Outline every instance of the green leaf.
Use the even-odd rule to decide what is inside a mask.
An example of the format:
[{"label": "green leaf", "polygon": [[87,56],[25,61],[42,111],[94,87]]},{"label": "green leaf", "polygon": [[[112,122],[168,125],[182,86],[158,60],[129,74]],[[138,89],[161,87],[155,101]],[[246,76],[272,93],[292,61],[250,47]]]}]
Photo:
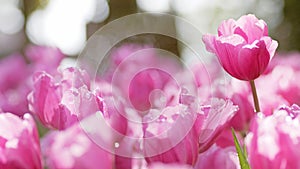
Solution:
[{"label": "green leaf", "polygon": [[244,150],[244,155],[246,159],[248,158],[247,153],[246,145],[244,144],[243,148]]},{"label": "green leaf", "polygon": [[250,166],[247,160],[246,153],[245,155],[246,151],[242,151],[244,150],[242,149],[238,140],[235,133],[234,129],[232,127],[232,134],[234,138],[234,141],[237,153],[238,153],[239,162],[240,162],[241,169],[250,169]]}]

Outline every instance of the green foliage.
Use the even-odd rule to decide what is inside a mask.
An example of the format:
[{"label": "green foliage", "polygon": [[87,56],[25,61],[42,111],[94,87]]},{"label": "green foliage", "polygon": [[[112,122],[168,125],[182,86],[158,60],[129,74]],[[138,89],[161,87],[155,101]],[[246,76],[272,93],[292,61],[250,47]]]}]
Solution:
[{"label": "green foliage", "polygon": [[247,155],[245,147],[244,146],[244,150],[242,149],[240,144],[236,136],[234,129],[232,127],[232,134],[234,138],[234,141],[237,153],[238,153],[239,162],[240,162],[241,169],[250,169],[250,166],[247,160]]}]

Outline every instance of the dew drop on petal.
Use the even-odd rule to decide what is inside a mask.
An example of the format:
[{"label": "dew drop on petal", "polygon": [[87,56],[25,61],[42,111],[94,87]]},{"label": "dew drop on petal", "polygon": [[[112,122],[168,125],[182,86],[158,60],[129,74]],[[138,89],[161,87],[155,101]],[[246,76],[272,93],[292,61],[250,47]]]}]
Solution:
[{"label": "dew drop on petal", "polygon": [[115,142],[114,145],[115,148],[119,148],[120,144],[117,142]]},{"label": "dew drop on petal", "polygon": [[91,97],[91,93],[87,92],[86,94],[85,92],[85,98],[88,100],[90,100],[92,96]]}]

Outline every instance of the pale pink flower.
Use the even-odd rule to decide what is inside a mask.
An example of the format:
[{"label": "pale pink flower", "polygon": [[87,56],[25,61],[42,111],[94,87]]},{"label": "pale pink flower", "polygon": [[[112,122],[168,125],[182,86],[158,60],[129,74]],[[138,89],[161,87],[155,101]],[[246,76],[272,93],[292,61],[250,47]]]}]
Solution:
[{"label": "pale pink flower", "polygon": [[133,159],[132,169],[193,169],[193,167],[191,165],[175,163],[166,163],[156,162],[149,164],[148,165],[144,158],[138,158],[137,159]]},{"label": "pale pink flower", "polygon": [[38,46],[30,45],[26,48],[25,53],[26,56],[30,62],[30,65],[29,65],[32,72],[33,73],[39,71],[45,71],[50,74],[56,73],[57,69],[57,68],[60,64],[62,60],[65,56],[63,54],[58,48],[54,48],[45,46]]},{"label": "pale pink flower", "polygon": [[15,54],[8,56],[0,61],[0,74],[1,78],[0,83],[0,106],[4,111],[13,113],[20,116],[29,111],[28,106],[27,96],[32,88],[32,75],[37,71],[47,71],[47,73],[52,74],[56,73],[57,68],[64,56],[58,49],[47,47],[40,46],[36,46],[30,45],[25,50],[26,58],[30,62],[27,64],[24,58],[20,54]]},{"label": "pale pink flower", "polygon": [[238,79],[247,81],[256,79],[258,77],[264,72],[273,56],[278,45],[279,44],[268,36],[268,31],[267,24],[263,20],[259,20],[253,15],[248,14],[241,17],[236,21],[232,19],[226,20],[222,22],[218,29],[218,35],[213,35],[207,34],[203,36],[203,40],[205,44],[208,51],[216,54],[221,64],[226,71],[232,76]]},{"label": "pale pink flower", "polygon": [[300,164],[299,160],[300,156],[300,129],[299,131],[300,123],[300,106],[294,105],[290,107],[284,106],[275,111],[273,115],[265,117],[261,114],[254,119],[253,123],[250,128],[250,133],[246,136],[246,141],[247,150],[249,158],[249,162],[252,169],[264,169],[268,168],[277,169],[283,169],[300,168]]},{"label": "pale pink flower", "polygon": [[193,167],[189,165],[183,164],[173,163],[169,164],[161,163],[152,163],[154,164],[150,164],[147,168],[148,169],[193,169]]},{"label": "pale pink flower", "polygon": [[52,128],[60,129],[64,129],[69,126],[70,126],[76,122],[79,115],[82,117],[90,113],[96,112],[97,108],[96,99],[94,95],[89,91],[89,80],[88,76],[85,71],[73,68],[70,68],[65,70],[60,74],[54,77],[44,72],[37,72],[34,76],[34,88],[32,92],[28,95],[29,105],[30,111],[37,116],[40,121],[46,126]]},{"label": "pale pink flower", "polygon": [[[239,110],[237,112],[235,116],[230,123],[235,129],[240,131],[247,130],[251,121],[255,117],[255,113],[253,107],[253,99],[251,91],[251,88],[249,84],[239,80],[235,79],[231,79],[229,83],[226,85],[226,89],[223,94],[231,99],[234,104],[239,106]],[[263,114],[267,115],[271,115],[275,109],[284,104],[289,104],[277,91],[276,83],[278,83],[278,79],[273,76],[274,75],[269,74],[265,75],[265,74],[260,76],[256,81],[257,90],[259,98],[259,101],[264,104],[261,104],[261,110]]]},{"label": "pale pink flower", "polygon": [[169,163],[155,162],[148,164],[144,158],[135,158],[137,159],[133,159],[132,165],[132,169],[192,169],[194,168],[190,165],[177,163]]},{"label": "pale pink flower", "polygon": [[27,104],[27,95],[30,91],[30,86],[28,82],[28,78],[30,75],[26,62],[21,55],[12,55],[5,58],[0,61],[0,106],[3,111],[13,113],[20,116],[27,112],[28,112]]},{"label": "pale pink flower", "polygon": [[195,169],[220,169],[218,168],[227,169],[240,169],[240,166],[239,162],[238,155],[234,146],[224,147],[226,148],[221,148],[215,145],[214,144],[211,148],[204,152],[200,154],[199,155],[197,162],[194,168]]},{"label": "pale pink flower", "polygon": [[[250,122],[254,116],[255,114],[252,101],[253,101],[250,85],[249,84],[239,80],[232,78],[230,78],[228,83],[224,85],[224,89],[219,93],[222,93],[223,97],[227,97],[230,98],[235,105],[238,105],[238,110],[235,115],[230,122],[230,126],[235,128],[235,129],[240,131],[245,130],[247,129]],[[259,95],[261,99],[261,97],[263,95]]]},{"label": "pale pink flower", "polygon": [[151,120],[145,127],[145,135],[144,151],[148,163],[158,162],[169,163],[176,163],[194,165],[198,157],[198,153],[206,151],[215,141],[217,137],[227,125],[227,123],[233,116],[237,106],[233,106],[231,102],[217,99],[213,99],[209,102],[210,105],[201,106],[195,109],[183,104],[180,104],[174,107],[167,107],[155,118],[156,112],[155,111],[145,117]]},{"label": "pale pink flower", "polygon": [[80,124],[76,124],[63,131],[52,131],[46,135],[42,142],[42,151],[45,158],[45,162],[49,169],[100,169],[113,169],[113,155],[106,151],[96,144],[84,133],[80,127]]},{"label": "pale pink flower", "polygon": [[25,114],[23,118],[22,119],[15,115],[10,113],[2,113],[0,116],[0,168],[6,169],[21,169],[19,168],[26,169],[42,169],[42,159],[40,150],[40,146],[38,132],[34,121],[30,114]]},{"label": "pale pink flower", "polygon": [[[147,156],[146,159],[148,163],[159,162],[168,163],[194,164],[196,161],[199,149],[198,145],[199,137],[197,133],[196,127],[193,127],[193,124],[196,120],[196,114],[191,113],[187,112],[185,105],[179,105],[175,107],[168,107],[164,109],[159,117],[154,121],[148,123],[145,130],[144,138],[144,154]],[[202,125],[201,120],[198,120],[200,124],[194,124],[197,125]],[[149,114],[150,118],[154,115]]]},{"label": "pale pink flower", "polygon": [[179,61],[176,58],[168,56],[164,56],[149,46],[142,46],[130,44],[127,44],[113,50],[110,56],[108,68],[104,73],[104,78],[114,86],[117,86],[120,91],[120,95],[124,98],[128,105],[139,111],[142,115],[150,109],[153,108],[163,108],[168,105],[174,105],[178,102],[178,98],[180,91],[180,85],[189,80],[182,78],[186,76],[179,78],[179,74],[183,72],[183,68]]},{"label": "pale pink flower", "polygon": [[269,76],[269,79],[265,79],[267,80],[271,79],[272,77],[272,81],[270,80],[270,84],[273,83],[272,85],[272,89],[280,96],[287,101],[290,105],[294,103],[296,104],[300,104],[300,93],[298,92],[300,89],[300,85],[298,81],[300,77],[300,65],[299,67],[300,59],[300,53],[297,53],[293,52],[295,53],[279,54],[278,55],[278,56],[274,58],[274,62],[271,62],[271,67],[266,76]]},{"label": "pale pink flower", "polygon": [[[127,133],[127,125],[128,120],[127,119],[127,115],[125,110],[126,108],[127,107],[113,97],[111,92],[105,89],[106,87],[108,88],[112,87],[110,85],[104,82],[105,83],[102,83],[98,84],[97,89],[95,89],[95,94],[98,107],[99,111],[102,113],[103,117],[108,124],[116,131],[122,135],[126,135]],[[115,138],[115,140],[119,140],[122,138]]]},{"label": "pale pink flower", "polygon": [[292,68],[296,71],[300,71],[300,65],[298,63],[300,59],[300,53],[296,51],[292,52],[288,52],[286,53],[282,52],[276,53],[276,54],[272,61],[268,67],[267,71],[274,68],[275,66],[279,65],[284,66],[288,66]]},{"label": "pale pink flower", "polygon": [[207,150],[211,145],[213,145],[216,140],[223,130],[228,127],[230,121],[234,116],[237,110],[238,110],[238,106],[234,105],[230,100],[217,99],[215,98],[208,101],[209,105],[204,106],[201,108],[204,114],[204,120],[203,125],[200,129],[198,125],[197,129],[199,133],[199,152],[203,152]]},{"label": "pale pink flower", "polygon": [[197,83],[198,96],[202,101],[206,101],[208,99],[213,97],[222,98],[227,98],[231,100],[234,105],[238,105],[238,109],[235,115],[231,120],[231,126],[238,130],[242,130],[247,128],[248,124],[251,120],[255,113],[253,109],[252,98],[250,98],[251,91],[250,86],[242,81],[232,78],[224,76],[224,73],[220,65],[215,63],[216,59],[211,62],[205,63],[198,63],[192,66],[195,79]]},{"label": "pale pink flower", "polygon": [[[235,146],[233,137],[232,132],[232,125],[231,127],[229,123],[229,125],[226,129],[225,128],[219,136],[216,141],[216,145],[221,148],[223,148]],[[243,145],[244,141],[244,139],[242,135],[243,134],[236,134],[238,140],[241,145]],[[236,133],[238,133],[237,131]]]},{"label": "pale pink flower", "polygon": [[[198,62],[200,63],[195,63],[191,65],[192,69],[192,72],[194,76],[195,85],[197,86],[197,90],[199,98],[203,101],[205,101],[210,98],[215,97],[219,97],[219,89],[221,85],[220,82],[224,81],[224,74],[220,65],[216,63],[218,61],[215,59],[210,62],[204,63]],[[221,95],[224,99],[223,95]]]}]

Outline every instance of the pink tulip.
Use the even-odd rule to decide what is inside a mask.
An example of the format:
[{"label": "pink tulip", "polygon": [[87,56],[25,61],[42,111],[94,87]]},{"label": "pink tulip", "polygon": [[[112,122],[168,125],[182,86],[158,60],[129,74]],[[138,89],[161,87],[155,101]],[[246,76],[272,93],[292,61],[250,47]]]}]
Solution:
[{"label": "pink tulip", "polygon": [[207,150],[211,145],[213,145],[216,140],[223,130],[227,128],[231,119],[233,118],[238,108],[237,106],[233,105],[233,103],[229,100],[215,99],[215,98],[210,100],[209,105],[204,106],[201,108],[204,114],[204,119],[203,126],[200,128],[198,125],[197,128],[199,135],[199,152],[203,152]]},{"label": "pink tulip", "polygon": [[[239,106],[239,110],[237,112],[235,116],[230,123],[232,127],[239,131],[246,130],[249,126],[249,124],[256,114],[253,109],[253,102],[250,85],[239,80],[235,79],[231,79],[231,80],[226,86],[227,90],[222,93],[226,96],[230,98],[234,104]],[[261,105],[262,114],[269,115],[273,114],[273,111],[283,104],[290,104],[282,97],[277,90],[277,85],[275,84],[281,81],[274,76],[270,74],[262,74],[256,81],[257,91],[259,96],[259,100],[262,104]]]},{"label": "pink tulip", "polygon": [[272,88],[275,92],[290,104],[290,105],[294,103],[296,104],[300,104],[300,93],[298,92],[300,89],[300,85],[297,79],[299,79],[300,77],[300,65],[299,67],[300,59],[300,53],[289,53],[285,54],[278,54],[278,56],[274,58],[274,63],[272,60],[271,65],[271,67],[267,74],[265,75],[269,77],[269,79],[265,79],[270,81],[270,84],[273,83]]},{"label": "pink tulip", "polygon": [[[230,125],[225,129],[224,129],[217,139],[216,141],[216,145],[221,148],[232,147],[234,147],[235,146],[232,133],[232,128],[231,130],[232,126]],[[244,139],[242,135],[240,134],[236,134],[238,140],[241,145],[243,145],[244,141]]]},{"label": "pink tulip", "polygon": [[[144,152],[147,157],[146,159],[148,163],[158,162],[167,163],[175,163],[188,164],[193,165],[196,161],[199,149],[198,146],[199,137],[198,136],[195,127],[193,127],[193,124],[196,119],[193,117],[193,113],[186,112],[186,111],[183,105],[179,105],[175,107],[169,107],[165,108],[160,116],[154,121],[147,124],[145,132],[144,146]],[[202,125],[201,120],[199,120],[199,124],[194,125]]]},{"label": "pink tulip", "polygon": [[[250,85],[247,83],[243,83],[245,82],[232,78],[228,80],[230,81],[225,85],[225,89],[226,90],[222,91],[223,97],[229,97],[236,106],[237,104],[239,108],[237,112],[230,122],[231,127],[235,127],[235,130],[240,131],[247,130],[248,127],[250,122],[255,115],[255,113],[253,109],[253,103]],[[260,98],[265,97],[259,91],[259,93]],[[266,104],[271,102],[264,102]],[[264,107],[262,107],[263,109],[264,111]],[[257,81],[260,80],[259,78]]]},{"label": "pink tulip", "polygon": [[[1,60],[0,65],[1,70],[0,73],[1,73],[0,86],[1,91],[6,90],[13,87],[10,86],[17,87],[20,82],[25,81],[26,77],[27,77],[29,72],[28,73],[26,62],[24,58],[20,55],[15,54],[7,57]],[[11,75],[13,74],[14,76]]]},{"label": "pink tulip", "polygon": [[177,103],[180,90],[178,86],[189,80],[186,79],[182,80],[184,76],[180,79],[176,77],[183,71],[182,67],[176,58],[166,56],[162,56],[149,46],[140,46],[127,44],[115,49],[110,56],[109,65],[104,74],[104,78],[114,86],[117,86],[120,91],[121,96],[127,101],[127,104],[137,110],[143,116],[150,108],[163,108],[168,105],[174,105]]},{"label": "pink tulip", "polygon": [[[109,92],[104,89],[103,91],[104,86],[109,84],[104,83],[100,83],[99,88],[97,88],[95,94],[98,107],[98,108],[102,114],[105,120],[110,126],[112,128],[122,135],[126,135],[127,133],[127,118],[126,120],[127,115],[125,111],[126,107],[121,103],[117,102],[110,92]],[[116,141],[122,139],[120,138],[114,138]]]},{"label": "pink tulip", "polygon": [[[200,99],[205,100],[212,97],[224,98],[228,98],[232,101],[234,105],[238,105],[238,109],[236,113],[230,122],[230,126],[235,128],[235,130],[241,131],[247,129],[251,120],[255,114],[252,101],[250,85],[234,78],[224,76],[224,72],[222,72],[222,67],[217,64],[213,61],[208,63],[197,63],[192,66],[195,77],[197,84],[198,95]],[[265,75],[262,75],[261,78],[257,79],[257,82],[259,86],[259,94],[260,98],[268,98],[270,94],[269,92],[265,92],[267,88],[268,90],[272,89],[266,85],[264,86],[260,86],[260,80]],[[264,111],[268,108],[270,109],[275,108],[278,106],[277,102],[273,102],[277,99],[270,99],[265,101],[262,107]],[[272,98],[278,98],[274,96],[272,91]],[[260,92],[261,87],[262,89],[263,92]],[[264,106],[265,103],[269,106]]]},{"label": "pink tulip", "polygon": [[[236,130],[240,131],[247,130],[251,121],[255,115],[253,108],[253,100],[251,92],[251,88],[249,84],[234,78],[229,78],[226,83],[220,84],[220,80],[222,83],[222,77],[218,77],[212,80],[211,90],[213,96],[223,98],[228,98],[232,101],[234,105],[238,105],[238,110],[235,115],[230,122],[230,126],[234,127]],[[267,74],[260,75],[260,78],[256,79],[256,84],[259,97],[259,101],[265,104],[261,104],[261,109],[263,114],[268,115],[272,114],[274,110],[283,104],[292,104],[292,102],[287,101],[284,97],[280,92],[279,88],[280,84],[288,84],[285,89],[288,89],[290,84],[292,91],[296,94],[290,95],[292,94],[290,93],[285,95],[285,97],[289,95],[296,100],[297,94],[296,90],[299,85],[295,83],[294,76],[293,77],[290,75],[294,75],[294,71],[289,75],[286,73],[289,71],[278,71],[282,69],[280,65],[278,67],[275,67],[275,72],[269,70]],[[199,90],[203,90],[200,85]],[[283,68],[286,70],[292,68]],[[287,78],[287,80],[283,80],[283,78]],[[287,74],[289,76],[283,76]],[[201,96],[201,92],[199,95]]]},{"label": "pink tulip", "polygon": [[89,82],[87,74],[83,71],[74,68],[70,68],[63,71],[62,74],[58,74],[56,78],[44,72],[39,72],[34,75],[34,88],[28,97],[29,101],[29,107],[32,113],[35,114],[42,123],[49,128],[64,129],[73,124],[78,120],[79,113],[82,113],[81,116],[82,117],[90,113],[93,113],[97,111],[97,107],[96,100],[95,96],[89,91]]},{"label": "pink tulip", "polygon": [[[197,87],[201,87],[205,86],[207,87],[212,87],[213,84],[216,79],[220,79],[220,77],[224,77],[223,76],[221,68],[223,68],[218,64],[215,63],[216,59],[212,59],[212,61],[206,63],[198,62],[194,63],[190,66],[192,69],[194,77],[195,75],[195,80]],[[208,89],[209,92],[209,88]],[[203,97],[202,95],[201,97]]]},{"label": "pink tulip", "polygon": [[[278,64],[274,69],[267,74],[262,75],[259,79],[256,80],[257,90],[260,96],[260,100],[263,104],[261,106],[263,114],[268,115],[270,115],[274,113],[274,111],[282,105],[289,105],[293,104],[293,102],[289,102],[286,98],[285,100],[284,94],[281,93],[282,89],[282,84],[286,84],[285,88],[288,92],[290,89],[293,94],[289,92],[288,95],[292,94],[294,96],[290,96],[296,98],[297,98],[297,92],[294,92],[299,91],[293,87],[298,86],[300,85],[295,85],[295,80],[292,79],[294,79],[296,75],[292,69],[288,67],[282,67]],[[271,85],[272,87],[269,86]]]},{"label": "pink tulip", "polygon": [[300,67],[299,63],[300,59],[300,53],[296,51],[292,52],[288,52],[286,53],[280,52],[281,53],[276,53],[276,57],[274,57],[274,58],[268,67],[269,68],[265,71],[272,70],[275,66],[280,65],[285,67],[288,66],[292,68],[296,71],[300,71]]},{"label": "pink tulip", "polygon": [[252,126],[250,128],[250,132],[246,138],[246,143],[249,160],[252,169],[264,169],[268,168],[277,169],[283,169],[300,168],[300,132],[299,128],[300,120],[300,107],[296,105],[290,107],[284,106],[274,112],[273,115],[265,117],[261,116],[256,117],[253,122]]},{"label": "pink tulip", "polygon": [[215,97],[219,97],[219,89],[224,78],[222,68],[220,65],[215,63],[216,60],[213,60],[213,61],[205,63],[200,63],[202,62],[197,63],[193,63],[191,66],[198,92],[199,100],[200,98],[202,102],[205,101],[210,98]]},{"label": "pink tulip", "polygon": [[149,165],[147,169],[193,169],[193,167],[189,165],[181,164],[174,163],[170,164],[160,163],[156,163]]},{"label": "pink tulip", "polygon": [[42,141],[42,148],[43,154],[45,158],[45,162],[49,169],[100,169],[113,169],[113,156],[89,139],[86,134],[81,129],[79,124],[76,124],[63,131],[51,131]]},{"label": "pink tulip", "polygon": [[25,59],[20,55],[12,55],[5,58],[0,61],[0,106],[3,111],[13,113],[17,115],[21,116],[28,111],[27,104],[27,98],[26,100],[27,95],[30,91],[30,86],[28,82],[28,78],[30,75]]},{"label": "pink tulip", "polygon": [[273,56],[278,45],[279,44],[268,36],[268,29],[266,24],[263,20],[259,20],[253,15],[249,14],[241,17],[236,21],[232,19],[227,20],[222,22],[218,29],[218,36],[207,34],[203,36],[203,40],[205,44],[208,51],[216,54],[221,64],[226,71],[232,76],[238,79],[247,81],[255,79],[261,75],[265,70]]},{"label": "pink tulip", "polygon": [[198,157],[198,153],[206,151],[215,141],[218,136],[227,125],[228,121],[233,117],[236,107],[229,101],[214,99],[210,101],[210,105],[202,106],[198,109],[194,109],[189,106],[187,108],[185,104],[180,104],[174,107],[167,107],[157,116],[155,111],[146,116],[145,118],[150,118],[150,122],[145,127],[145,132],[144,151],[148,163],[158,162],[169,163],[176,163],[194,165]]},{"label": "pink tulip", "polygon": [[25,114],[23,119],[21,119],[17,116],[13,114],[9,113],[2,113],[0,116],[0,168],[3,169],[42,169],[42,159],[40,149],[39,138],[37,129],[35,123],[33,119],[30,114]]},{"label": "pink tulip", "polygon": [[[239,131],[244,131],[248,129],[250,121],[252,120],[255,115],[253,108],[253,100],[250,85],[234,78],[228,77],[224,77],[220,68],[213,61],[212,63],[196,64],[193,66],[198,88],[198,95],[200,99],[203,98],[215,97],[222,98],[229,98],[236,106],[237,104],[239,108],[235,115],[231,120],[230,125]],[[291,54],[287,54],[283,56],[279,55],[274,58],[266,72],[261,75],[260,78],[256,79],[256,83],[259,99],[261,106],[262,113],[266,115],[271,115],[275,109],[284,104],[289,105],[296,103],[300,103],[300,93],[299,95],[300,86],[297,81],[300,77],[300,66],[295,63],[300,63],[299,54],[293,53]],[[291,63],[289,65],[285,62]],[[209,77],[206,77],[208,73]]]},{"label": "pink tulip", "polygon": [[133,159],[133,164],[132,169],[193,169],[193,167],[189,165],[176,163],[170,163],[170,164],[158,162],[153,163],[149,164],[147,164],[145,160],[142,158],[136,158],[138,159]]},{"label": "pink tulip", "polygon": [[48,47],[44,46],[38,46],[30,45],[26,48],[25,53],[26,57],[30,60],[30,70],[31,68],[32,72],[41,71],[45,71],[50,74],[56,73],[58,67],[62,60],[65,56],[63,54],[59,49],[55,48]]},{"label": "pink tulip", "polygon": [[248,84],[236,79],[224,76],[224,72],[222,71],[222,67],[213,60],[212,62],[204,63],[197,63],[192,66],[195,77],[197,84],[198,95],[201,100],[205,101],[209,98],[215,97],[222,98],[228,98],[232,101],[234,105],[238,105],[239,108],[233,118],[231,119],[230,126],[234,127],[237,130],[242,130],[247,128],[248,124],[256,112],[253,111],[252,98],[250,98],[251,90]]},{"label": "pink tulip", "polygon": [[227,169],[240,169],[239,158],[238,160],[238,155],[234,146],[230,146],[225,148],[221,148],[215,145],[212,146],[212,147],[203,153],[198,155],[200,156],[199,157],[195,166],[194,169],[220,169],[218,168]]},{"label": "pink tulip", "polygon": [[32,74],[37,71],[46,71],[50,74],[56,73],[57,68],[64,56],[62,54],[58,49],[48,47],[36,46],[30,46],[25,49],[26,57],[29,61],[28,65],[22,55],[16,54],[11,55],[5,58],[0,61],[0,77],[1,75],[0,84],[0,107],[6,112],[10,112],[20,116],[29,111],[28,106],[27,96],[32,88]]}]

